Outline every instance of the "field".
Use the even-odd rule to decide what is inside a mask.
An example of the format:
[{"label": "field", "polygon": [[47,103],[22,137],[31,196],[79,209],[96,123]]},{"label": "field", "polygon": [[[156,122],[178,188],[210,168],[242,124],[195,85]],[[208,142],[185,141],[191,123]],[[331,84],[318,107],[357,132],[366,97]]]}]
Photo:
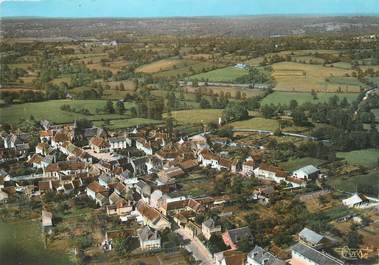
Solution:
[{"label": "field", "polygon": [[[319,92],[334,92],[341,90],[344,92],[359,92],[362,85],[355,80],[344,76],[347,74],[352,75],[352,70],[333,67],[328,67],[320,65],[295,63],[296,62],[280,62],[272,65],[273,69],[273,76],[277,83],[275,90],[288,91],[310,91],[313,89]],[[338,77],[339,82],[333,82],[333,79],[329,79]]]},{"label": "field", "polygon": [[170,69],[163,71],[158,72],[153,74],[154,77],[183,77],[196,73],[213,69],[215,67],[220,67],[225,66],[221,64],[217,64],[210,62],[191,61],[187,60],[188,61],[184,61],[185,63],[178,64]]},{"label": "field", "polygon": [[52,264],[57,265],[72,265],[77,263],[71,262],[69,256],[59,252],[50,249],[46,250],[43,245],[41,233],[41,228],[39,222],[30,222],[26,223],[10,224],[0,223],[0,247],[1,251],[0,258],[0,264],[13,265],[19,264],[38,265],[48,265]]},{"label": "field", "polygon": [[249,72],[245,69],[241,69],[230,66],[230,67],[223,68],[204,73],[198,74],[190,77],[193,81],[194,79],[207,81],[212,82],[232,82],[236,80],[238,78],[244,76]]},{"label": "field", "polygon": [[[71,122],[77,119],[81,119],[85,118],[90,120],[113,119],[118,119],[125,118],[125,115],[113,114],[96,114],[96,109],[103,109],[106,103],[106,100],[50,100],[50,101],[30,103],[16,104],[6,107],[0,108],[0,123],[8,123],[12,124],[17,123],[19,119],[29,119],[32,114],[36,120],[47,119],[53,122],[60,123]],[[87,108],[91,113],[91,115],[87,115],[63,111],[59,108],[65,104],[75,108]],[[130,108],[133,103],[125,103],[125,108]]]},{"label": "field", "polygon": [[303,158],[291,159],[288,161],[280,163],[279,165],[284,169],[291,172],[300,168],[308,165],[312,165],[316,166],[316,167],[326,161],[309,157],[305,157]]},{"label": "field", "polygon": [[338,177],[332,178],[328,180],[329,185],[336,189],[348,192],[356,192],[356,191],[371,195],[377,197],[379,192],[379,184],[378,180],[379,170],[373,170],[367,174],[354,176],[350,177],[346,176],[347,177]]},{"label": "field", "polygon": [[314,103],[319,102],[327,102],[329,98],[335,95],[337,95],[340,99],[341,100],[345,97],[350,102],[354,101],[357,98],[358,94],[356,93],[317,93],[317,98],[319,98],[315,100],[311,94],[312,93],[298,92],[289,92],[275,91],[264,98],[261,103],[264,104],[287,104],[287,106],[292,99],[296,99],[299,105],[308,102]]},{"label": "field", "polygon": [[222,110],[218,109],[196,109],[194,110],[173,111],[172,113],[172,117],[179,123],[202,123],[217,122],[218,118],[222,116]]},{"label": "field", "polygon": [[277,120],[261,118],[252,118],[252,119],[241,121],[234,122],[229,125],[233,126],[234,128],[243,129],[247,129],[266,130],[274,131],[279,127],[279,123]]},{"label": "field", "polygon": [[345,159],[348,163],[355,165],[359,165],[364,166],[370,168],[377,166],[377,164],[379,157],[379,149],[366,149],[362,150],[357,150],[349,152],[338,152],[336,157]]},{"label": "field", "polygon": [[94,124],[96,126],[102,127],[102,126],[106,127],[111,130],[126,128],[135,126],[139,125],[143,125],[150,124],[160,123],[161,121],[149,119],[139,118],[133,118],[129,119],[125,119],[113,120],[108,121],[111,123],[107,124],[103,121],[95,121]]},{"label": "field", "polygon": [[164,71],[170,69],[180,63],[181,62],[177,59],[164,59],[155,62],[138,67],[135,71],[135,72],[150,73],[150,74],[159,72]]}]

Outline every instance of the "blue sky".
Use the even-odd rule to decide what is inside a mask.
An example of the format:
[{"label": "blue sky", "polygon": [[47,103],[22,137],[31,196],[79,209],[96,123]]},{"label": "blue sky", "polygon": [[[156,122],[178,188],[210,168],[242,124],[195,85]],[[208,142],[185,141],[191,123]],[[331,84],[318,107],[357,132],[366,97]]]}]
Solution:
[{"label": "blue sky", "polygon": [[0,16],[32,16],[55,17],[155,17],[178,16],[217,16],[250,15],[285,14],[319,14],[323,15],[334,14],[379,14],[379,0],[0,0]]}]

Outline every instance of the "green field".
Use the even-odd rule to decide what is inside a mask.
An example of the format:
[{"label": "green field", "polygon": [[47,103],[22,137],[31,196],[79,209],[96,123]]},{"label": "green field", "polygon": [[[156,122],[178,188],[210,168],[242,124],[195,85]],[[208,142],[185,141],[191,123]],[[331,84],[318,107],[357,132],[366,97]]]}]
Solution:
[{"label": "green field", "polygon": [[359,81],[357,78],[353,77],[329,77],[328,80],[329,80],[328,82],[332,84],[337,84],[342,86],[346,85],[351,86],[359,86],[366,87],[366,85]]},{"label": "green field", "polygon": [[355,165],[359,165],[371,168],[376,166],[379,158],[379,149],[365,149],[361,150],[357,150],[349,152],[338,152],[336,157],[345,159],[348,163]]},{"label": "green field", "polygon": [[232,66],[224,68],[215,70],[191,76],[190,78],[193,79],[202,80],[212,82],[232,82],[236,80],[238,78],[246,75],[248,72],[247,70],[243,69],[236,68]]},{"label": "green field", "polygon": [[308,102],[312,103],[323,102],[327,102],[330,97],[337,95],[341,100],[345,97],[350,102],[354,101],[357,97],[359,93],[317,93],[317,98],[319,99],[314,100],[311,93],[303,92],[287,92],[275,91],[264,98],[261,103],[263,104],[284,104],[288,105],[292,99],[296,99],[299,105]]},{"label": "green field", "polygon": [[291,172],[305,166],[309,165],[313,165],[317,167],[319,165],[325,162],[324,160],[308,157],[303,157],[305,158],[301,158],[291,159],[285,162],[280,163],[279,165],[284,169]]},{"label": "green field", "polygon": [[379,170],[377,169],[364,175],[360,175],[349,177],[340,177],[332,178],[328,180],[329,185],[330,185],[334,188],[348,192],[353,192],[357,191],[373,196],[378,196],[379,190]]},{"label": "green field", "polygon": [[104,126],[111,130],[120,129],[137,126],[137,125],[141,125],[154,124],[162,122],[163,121],[149,119],[139,118],[132,118],[130,119],[125,119],[115,120],[111,120],[109,126],[107,123],[106,125],[104,121],[95,121],[94,124],[95,126],[102,127]]},{"label": "green field", "polygon": [[229,125],[233,126],[234,128],[243,129],[247,129],[266,130],[274,131],[279,128],[279,123],[277,120],[261,118],[252,118],[252,119],[241,121],[234,122]]},{"label": "green field", "polygon": [[[126,117],[124,115],[114,114],[96,114],[96,109],[103,109],[106,103],[106,100],[51,100],[49,101],[19,104],[15,104],[7,107],[0,108],[0,123],[8,123],[12,124],[16,123],[21,119],[29,119],[32,115],[36,120],[47,119],[52,122],[59,123],[71,122],[77,119],[81,119],[85,118],[91,120],[121,119]],[[85,108],[90,111],[91,115],[84,115],[79,113],[75,113],[63,111],[59,108],[65,104],[72,106],[70,107],[79,108]],[[129,108],[134,104],[130,103],[125,103],[125,108]]]},{"label": "green field", "polygon": [[218,109],[195,109],[193,110],[173,111],[172,113],[172,117],[178,122],[183,124],[190,123],[202,123],[217,122],[218,118],[222,116],[222,110]]},{"label": "green field", "polygon": [[10,224],[0,223],[0,264],[9,265],[16,265],[20,264],[31,265],[70,265],[77,264],[70,260],[68,255],[49,249],[44,249],[41,233],[41,228],[39,222],[24,222],[26,223]]}]

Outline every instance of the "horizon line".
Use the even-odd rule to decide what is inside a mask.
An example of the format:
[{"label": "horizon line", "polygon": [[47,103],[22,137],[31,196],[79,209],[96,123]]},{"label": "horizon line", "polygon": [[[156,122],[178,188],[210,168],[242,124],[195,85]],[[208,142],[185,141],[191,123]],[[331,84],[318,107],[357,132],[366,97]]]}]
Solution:
[{"label": "horizon line", "polygon": [[345,13],[278,13],[256,14],[250,14],[228,15],[210,15],[188,16],[182,15],[168,16],[142,16],[138,17],[126,16],[85,16],[81,17],[81,16],[76,17],[72,16],[24,16],[0,16],[0,20],[7,19],[156,19],[179,18],[227,18],[250,17],[345,17],[343,16],[352,17],[374,17],[379,16],[379,13],[352,13],[349,12]]}]

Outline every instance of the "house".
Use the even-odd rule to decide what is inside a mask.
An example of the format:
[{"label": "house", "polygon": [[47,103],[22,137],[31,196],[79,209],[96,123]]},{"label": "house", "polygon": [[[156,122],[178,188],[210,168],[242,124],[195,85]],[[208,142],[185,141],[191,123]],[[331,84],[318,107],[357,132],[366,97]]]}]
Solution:
[{"label": "house", "polygon": [[149,205],[154,208],[158,208],[158,204],[159,202],[162,198],[163,194],[161,190],[155,190],[152,194],[151,192],[150,201]]},{"label": "house", "polygon": [[157,232],[158,231],[153,231],[147,226],[145,226],[142,228],[137,232],[140,244],[141,249],[150,251],[151,250],[156,250],[161,248],[161,240]]},{"label": "house", "polygon": [[281,260],[268,251],[265,250],[259,246],[255,246],[255,247],[252,251],[251,250],[247,256],[247,260],[246,265],[286,265],[286,262]]},{"label": "house", "polygon": [[42,211],[42,227],[44,230],[46,232],[50,234],[52,232],[53,220],[53,214],[50,212],[43,210]]},{"label": "house", "polygon": [[114,150],[125,149],[129,146],[129,144],[126,139],[127,138],[120,136],[122,137],[112,137],[108,139],[109,147],[110,151],[113,152]]},{"label": "house", "polygon": [[220,225],[216,225],[215,221],[211,218],[209,218],[209,219],[203,222],[202,225],[202,233],[207,240],[209,240],[210,239],[212,234],[216,233],[221,232],[221,227]]},{"label": "house", "polygon": [[342,203],[346,206],[351,208],[360,207],[364,206],[369,204],[369,200],[365,195],[356,193],[350,197],[346,199],[342,200]]},{"label": "house", "polygon": [[48,153],[49,148],[50,148],[49,144],[45,142],[41,142],[40,144],[39,142],[35,148],[35,153],[38,154],[43,155],[47,155]]},{"label": "house", "polygon": [[245,265],[246,259],[246,254],[242,252],[233,250],[227,250],[229,251],[225,251],[217,253],[214,254],[214,260],[216,265]]},{"label": "house", "polygon": [[256,177],[265,179],[279,183],[283,181],[285,181],[285,179],[287,175],[285,171],[278,167],[264,163],[262,163],[255,169],[254,170],[254,174]]},{"label": "house", "polygon": [[91,183],[86,187],[86,192],[87,196],[93,199],[94,200],[96,200],[96,196],[98,193],[102,193],[106,192],[106,189],[97,182],[95,181]]},{"label": "house", "polygon": [[299,179],[306,180],[315,179],[319,176],[320,172],[320,170],[312,165],[308,165],[306,166],[296,170],[292,173],[292,177]]},{"label": "house", "polygon": [[51,139],[51,146],[54,148],[58,148],[63,145],[64,142],[71,142],[71,137],[68,132],[67,132],[63,130],[56,132],[54,136]]},{"label": "house", "polygon": [[202,167],[206,167],[210,166],[210,167],[215,169],[220,170],[224,169],[229,170],[231,169],[232,161],[229,160],[221,157],[213,153],[208,149],[203,149],[200,153],[198,157],[199,162],[201,162]]},{"label": "house", "polygon": [[292,251],[291,252],[292,256],[289,262],[292,265],[299,265],[297,264],[306,265],[342,265],[346,264],[343,261],[336,258],[325,252],[321,252],[311,247],[301,243],[298,243],[292,247]]},{"label": "house", "polygon": [[194,145],[196,149],[200,151],[204,149],[209,147],[207,143],[207,138],[201,135],[196,135],[194,136],[189,138],[190,142]]},{"label": "house", "polygon": [[101,185],[106,188],[109,188],[109,184],[112,183],[112,177],[109,175],[105,173],[104,173],[100,175],[98,179],[100,185]]},{"label": "house", "polygon": [[9,195],[8,197],[8,193],[5,192],[0,189],[0,202],[5,203],[3,202],[7,202]]},{"label": "house", "polygon": [[320,246],[325,240],[324,236],[321,235],[308,228],[305,228],[301,231],[300,231],[298,235],[299,241],[314,248],[316,248]]},{"label": "house", "polygon": [[48,165],[44,170],[44,175],[47,177],[54,177],[59,178],[60,173],[61,174],[66,175],[72,175],[77,174],[84,173],[88,172],[88,167],[85,162],[78,161],[72,160],[74,161],[61,161],[57,163],[53,163]]},{"label": "house", "polygon": [[160,181],[164,183],[170,183],[175,182],[175,179],[184,175],[185,175],[185,172],[179,167],[169,167],[171,168],[161,170],[158,174],[159,178]]},{"label": "house", "polygon": [[137,149],[142,151],[147,155],[152,155],[153,153],[153,149],[150,142],[149,142],[142,138],[138,138],[136,141],[136,147]]},{"label": "house", "polygon": [[92,150],[97,153],[101,153],[108,152],[109,149],[109,145],[108,144],[104,138],[97,136],[95,136],[91,138],[89,142],[89,145]]},{"label": "house", "polygon": [[197,160],[195,159],[187,159],[189,160],[182,161],[177,164],[177,166],[178,166],[182,169],[184,170],[182,171],[189,171],[199,166],[197,165],[199,164]]},{"label": "house", "polygon": [[141,217],[142,217],[143,221],[144,224],[158,231],[162,231],[167,228],[171,228],[171,225],[169,221],[160,213],[155,209],[151,207],[142,200],[139,200],[136,206],[136,210]]},{"label": "house", "polygon": [[114,197],[111,196],[115,193],[112,193],[109,197],[109,202],[112,204],[106,206],[106,210],[108,215],[113,215],[124,216],[132,212],[133,209],[132,204],[130,201],[126,201],[122,198],[118,197],[121,198],[117,200],[116,201]]},{"label": "house", "polygon": [[151,193],[151,186],[144,181],[140,180],[135,185],[135,189],[137,193],[141,195],[142,198],[146,201],[148,201],[150,197]]},{"label": "house", "polygon": [[158,156],[152,155],[154,156],[148,156],[148,158],[145,164],[147,168],[147,172],[148,174],[155,173],[159,172],[162,168],[163,166],[163,164],[162,160],[157,157]]},{"label": "house", "polygon": [[241,174],[245,176],[250,176],[254,174],[254,168],[256,164],[254,160],[250,157],[248,157],[242,165],[242,169]]},{"label": "house", "polygon": [[252,242],[253,240],[253,236],[249,227],[245,227],[228,230],[224,233],[222,235],[223,240],[225,244],[225,245],[229,246],[232,250],[234,250],[238,248],[238,243],[245,240]]}]

